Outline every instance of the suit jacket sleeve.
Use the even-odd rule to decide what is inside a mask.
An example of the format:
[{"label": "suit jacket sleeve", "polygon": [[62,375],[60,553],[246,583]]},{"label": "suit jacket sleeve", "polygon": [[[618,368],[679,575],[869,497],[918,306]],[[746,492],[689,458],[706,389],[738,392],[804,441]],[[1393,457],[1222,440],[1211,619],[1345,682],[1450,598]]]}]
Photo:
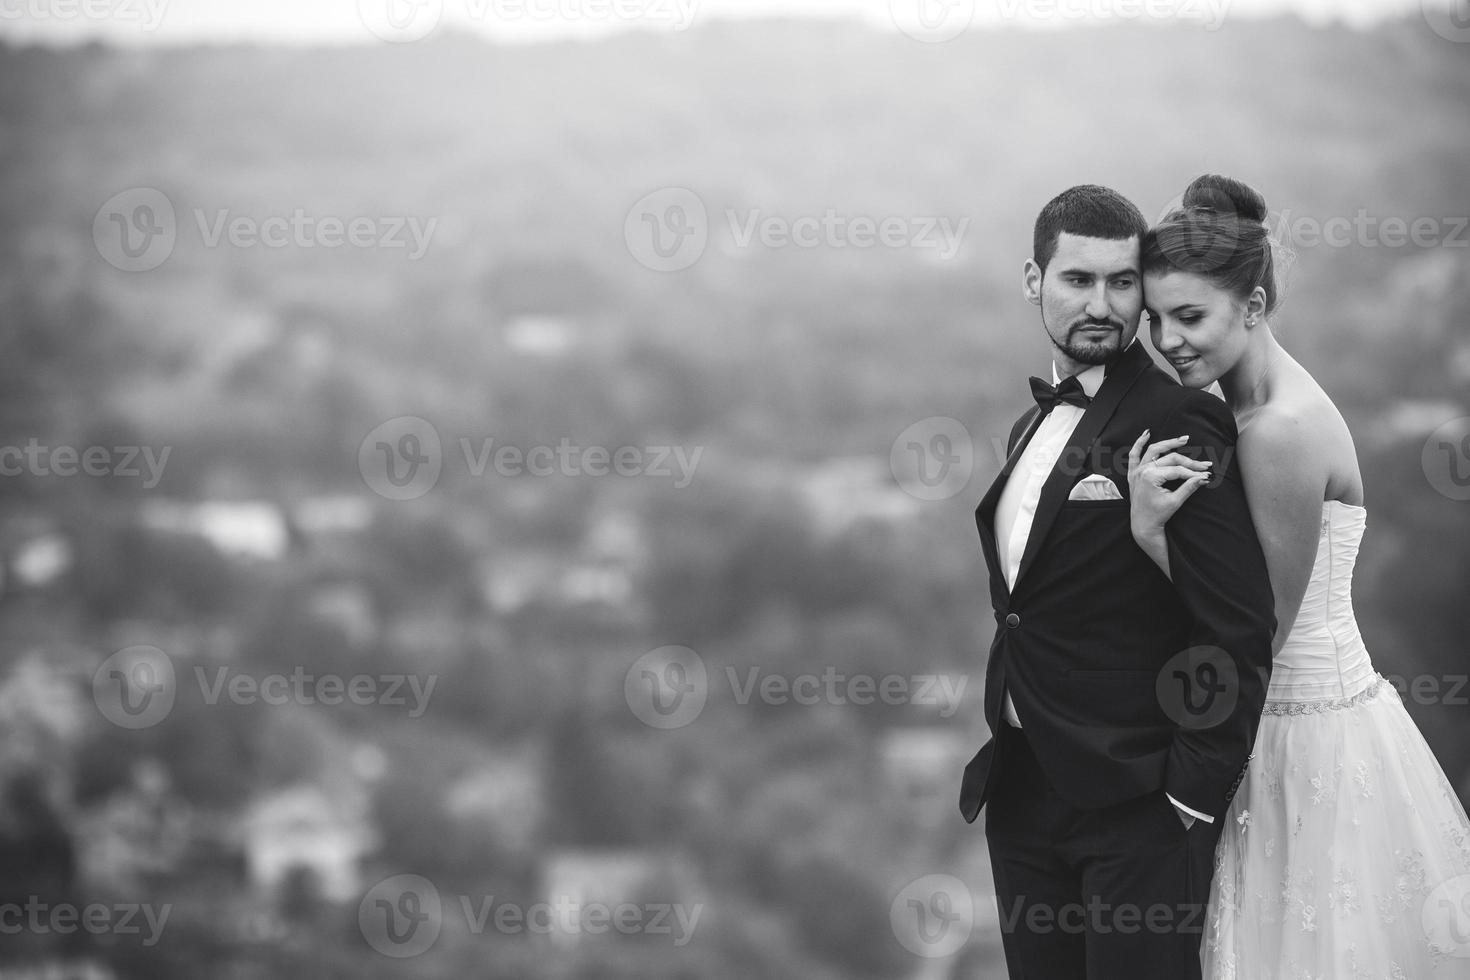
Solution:
[{"label": "suit jacket sleeve", "polygon": [[1189,390],[1164,425],[1154,429],[1153,439],[1187,435],[1186,455],[1214,461],[1214,475],[1166,524],[1171,581],[1193,619],[1190,648],[1218,648],[1234,662],[1235,676],[1223,674],[1223,683],[1235,690],[1219,690],[1217,696],[1235,699],[1226,716],[1211,711],[1207,727],[1180,726],[1171,745],[1165,779],[1165,792],[1187,806],[1218,819],[1225,813],[1252,751],[1269,680],[1275,627],[1274,598],[1264,557],[1250,514],[1235,453],[1238,433],[1228,406],[1209,393]]}]

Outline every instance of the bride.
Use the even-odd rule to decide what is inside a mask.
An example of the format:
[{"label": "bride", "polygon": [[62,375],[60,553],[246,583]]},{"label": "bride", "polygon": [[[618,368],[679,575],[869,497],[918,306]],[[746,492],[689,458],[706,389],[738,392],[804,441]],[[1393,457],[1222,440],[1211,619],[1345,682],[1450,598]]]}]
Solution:
[{"label": "bride", "polygon": [[[1391,684],[1376,672],[1357,628],[1351,603],[1351,575],[1366,523],[1363,484],[1350,431],[1326,392],[1278,343],[1268,322],[1277,300],[1265,202],[1255,190],[1233,179],[1208,174],[1193,181],[1178,208],[1147,233],[1142,250],[1146,308],[1153,344],[1191,388],[1218,382],[1240,430],[1237,451],[1251,513],[1268,563],[1279,625],[1267,701],[1245,780],[1228,813],[1220,840],[1201,956],[1205,980],[1422,980],[1470,977],[1470,823],[1449,782]],[[1131,520],[1135,541],[1168,574],[1167,521],[1185,500],[1209,479],[1188,465],[1181,438],[1152,442],[1145,431],[1130,453]]]}]

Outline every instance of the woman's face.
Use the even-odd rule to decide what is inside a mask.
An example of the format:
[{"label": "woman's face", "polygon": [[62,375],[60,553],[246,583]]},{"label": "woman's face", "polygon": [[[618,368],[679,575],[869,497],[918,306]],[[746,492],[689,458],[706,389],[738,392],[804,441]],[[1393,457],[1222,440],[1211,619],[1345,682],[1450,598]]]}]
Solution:
[{"label": "woman's face", "polygon": [[1144,305],[1153,345],[1174,367],[1182,384],[1194,388],[1205,388],[1232,369],[1242,356],[1247,346],[1248,332],[1245,325],[1246,305],[1199,274],[1176,270],[1168,270],[1144,275]]}]

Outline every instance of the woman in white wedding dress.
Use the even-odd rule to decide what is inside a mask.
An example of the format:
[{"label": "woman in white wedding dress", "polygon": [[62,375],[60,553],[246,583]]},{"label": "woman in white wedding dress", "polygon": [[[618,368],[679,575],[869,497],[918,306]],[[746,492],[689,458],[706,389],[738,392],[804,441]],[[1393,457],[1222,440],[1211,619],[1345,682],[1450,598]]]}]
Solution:
[{"label": "woman in white wedding dress", "polygon": [[[1470,820],[1392,684],[1376,672],[1357,628],[1351,601],[1352,572],[1366,521],[1361,478],[1349,429],[1324,390],[1277,342],[1267,321],[1277,302],[1264,199],[1238,181],[1208,174],[1190,185],[1180,207],[1149,232],[1142,246],[1146,308],[1154,347],[1175,367],[1183,384],[1199,389],[1217,381],[1237,420],[1239,462],[1254,523],[1270,569],[1278,622],[1272,674],[1252,759],[1227,814],[1219,843],[1201,954],[1204,980],[1423,980],[1470,977]],[[1179,457],[1183,442],[1143,434],[1130,456],[1131,513],[1135,540],[1168,573],[1166,520],[1209,479]]]}]

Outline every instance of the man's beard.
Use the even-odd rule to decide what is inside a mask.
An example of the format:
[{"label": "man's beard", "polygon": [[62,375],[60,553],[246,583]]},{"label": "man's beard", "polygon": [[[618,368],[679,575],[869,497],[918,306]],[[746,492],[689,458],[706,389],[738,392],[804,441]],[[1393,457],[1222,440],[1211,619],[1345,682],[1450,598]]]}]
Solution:
[{"label": "man's beard", "polygon": [[1089,338],[1081,332],[1086,326],[1097,325],[1094,321],[1085,321],[1069,330],[1064,340],[1057,342],[1057,347],[1068,357],[1079,364],[1100,365],[1107,364],[1122,352],[1122,329],[1119,324],[1111,322],[1104,324],[1113,332],[1098,339]]}]

